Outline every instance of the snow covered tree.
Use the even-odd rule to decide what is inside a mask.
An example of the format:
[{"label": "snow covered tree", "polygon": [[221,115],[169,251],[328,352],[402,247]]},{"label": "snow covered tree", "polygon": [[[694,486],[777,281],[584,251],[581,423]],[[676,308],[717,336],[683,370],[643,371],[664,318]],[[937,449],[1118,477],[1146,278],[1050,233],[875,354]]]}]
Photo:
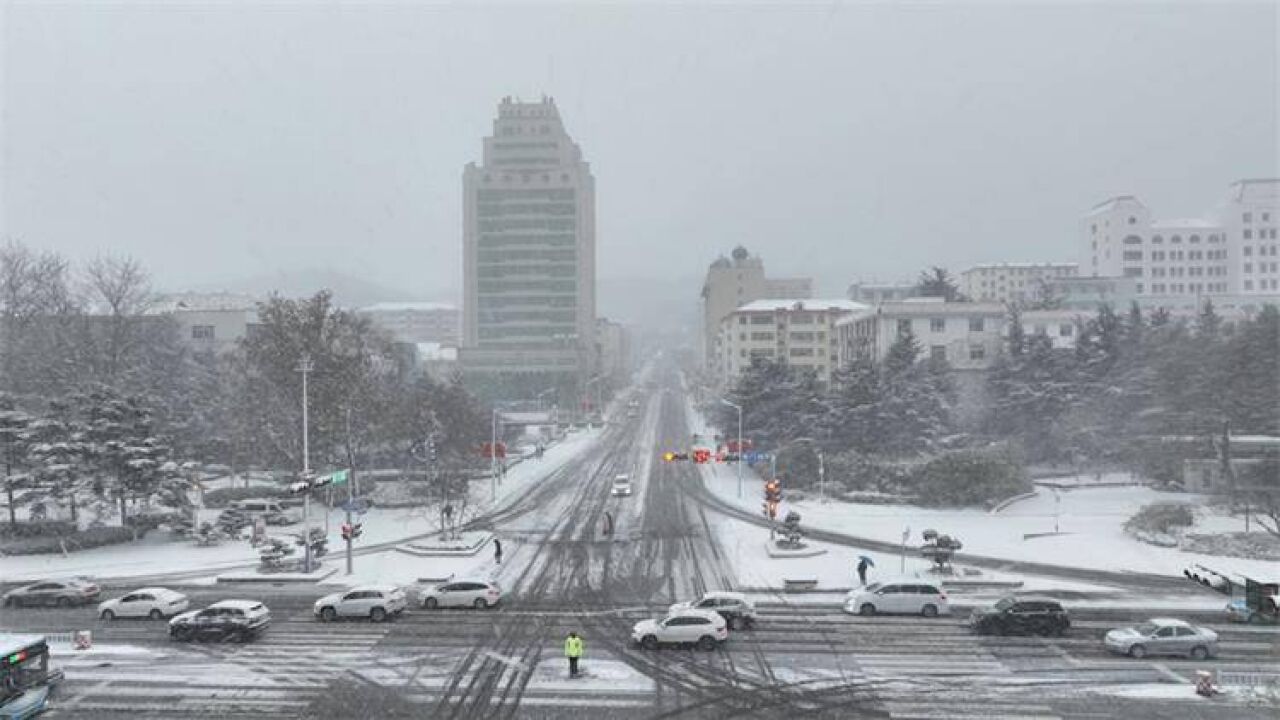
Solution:
[{"label": "snow covered tree", "polygon": [[967,300],[950,274],[945,268],[935,266],[926,271],[922,272],[919,277],[916,288],[916,294],[921,297],[938,297],[943,298],[945,302],[962,302]]},{"label": "snow covered tree", "polygon": [[31,435],[31,426],[34,420],[30,415],[18,408],[12,397],[0,393],[0,461],[3,461],[5,482],[5,489],[10,525],[15,525],[17,504],[15,500],[15,493],[28,485],[29,477],[26,457]]}]

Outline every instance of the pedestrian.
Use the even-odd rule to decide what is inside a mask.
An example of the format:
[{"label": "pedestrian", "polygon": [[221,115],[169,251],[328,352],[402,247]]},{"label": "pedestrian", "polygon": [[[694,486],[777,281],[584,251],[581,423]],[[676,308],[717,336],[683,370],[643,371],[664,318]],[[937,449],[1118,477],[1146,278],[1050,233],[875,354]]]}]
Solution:
[{"label": "pedestrian", "polygon": [[579,673],[579,662],[584,650],[584,644],[582,638],[574,631],[570,631],[565,641],[564,651],[569,663],[569,676],[573,678],[577,677]]},{"label": "pedestrian", "polygon": [[494,541],[494,555],[496,564],[500,565],[502,561],[502,545],[500,540],[495,538]]},{"label": "pedestrian", "polygon": [[864,586],[867,584],[866,577],[867,570],[871,564],[869,558],[862,556],[857,566],[857,573],[859,578],[860,584]]}]

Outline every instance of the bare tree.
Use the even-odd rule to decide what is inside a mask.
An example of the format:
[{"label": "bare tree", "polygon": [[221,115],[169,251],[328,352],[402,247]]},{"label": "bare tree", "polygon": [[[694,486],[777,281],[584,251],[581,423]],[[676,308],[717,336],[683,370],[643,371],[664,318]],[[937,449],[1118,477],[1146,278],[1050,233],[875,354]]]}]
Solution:
[{"label": "bare tree", "polygon": [[50,368],[47,360],[57,356],[59,331],[66,326],[66,318],[75,311],[67,280],[67,261],[52,252],[37,253],[13,240],[0,246],[0,387],[10,390],[25,391],[36,389],[37,375],[45,376]]},{"label": "bare tree", "polygon": [[90,313],[103,318],[100,332],[91,332],[98,341],[101,380],[114,381],[139,343],[145,313],[152,307],[154,300],[148,275],[135,259],[101,255],[90,263],[85,271]]}]

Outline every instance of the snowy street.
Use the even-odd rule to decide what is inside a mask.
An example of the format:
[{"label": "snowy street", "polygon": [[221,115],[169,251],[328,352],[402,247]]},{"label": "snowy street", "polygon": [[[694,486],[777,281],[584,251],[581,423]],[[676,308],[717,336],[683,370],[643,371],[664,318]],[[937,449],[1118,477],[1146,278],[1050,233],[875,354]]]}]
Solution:
[{"label": "snowy street", "polygon": [[[298,583],[218,584],[171,583],[191,597],[193,608],[231,596],[262,600],[272,611],[272,627],[254,644],[185,644],[169,641],[162,622],[97,620],[87,609],[0,609],[0,629],[58,634],[90,628],[96,647],[82,654],[55,643],[53,663],[67,672],[49,717],[285,718],[338,717],[361,711],[368,717],[562,717],[567,707],[610,717],[721,717],[738,714],[897,718],[1098,718],[1123,705],[1131,718],[1272,717],[1270,709],[1230,696],[1208,703],[1191,692],[1195,670],[1210,668],[1225,673],[1280,673],[1277,627],[1229,626],[1221,618],[1222,597],[1175,579],[1166,584],[1036,564],[1034,574],[1012,563],[997,577],[1061,598],[1072,614],[1073,630],[1064,637],[973,636],[965,625],[970,609],[999,597],[1002,585],[954,589],[951,617],[860,617],[840,611],[857,544],[835,533],[817,537],[828,553],[813,558],[771,559],[761,552],[768,531],[702,485],[706,473],[728,478],[726,470],[653,460],[688,440],[687,403],[671,373],[632,420],[612,424],[546,475],[500,501],[476,523],[504,541],[504,562],[497,566],[487,548],[472,558],[421,561],[453,573],[493,579],[509,594],[493,611],[411,609],[390,623],[316,622],[310,604],[335,588]],[[629,637],[633,622],[663,615],[669,603],[717,589],[745,591],[761,612],[754,629],[731,632],[728,642],[715,652],[677,648],[643,651]],[[1130,658],[1107,654],[1100,639],[1108,629],[1167,612],[1212,627],[1221,634],[1220,659]],[[391,553],[357,557],[358,580],[431,574],[397,567],[418,559]],[[583,677],[567,679],[560,645],[571,629],[586,641]],[[821,580],[816,593],[782,593],[782,579],[810,575]],[[632,474],[633,496],[611,497],[608,484],[617,473]],[[109,598],[135,585],[116,579],[103,592]],[[605,512],[616,520],[613,537],[602,535]],[[1117,601],[1073,604],[1073,598],[1109,596]],[[876,573],[891,574],[891,554]]]}]

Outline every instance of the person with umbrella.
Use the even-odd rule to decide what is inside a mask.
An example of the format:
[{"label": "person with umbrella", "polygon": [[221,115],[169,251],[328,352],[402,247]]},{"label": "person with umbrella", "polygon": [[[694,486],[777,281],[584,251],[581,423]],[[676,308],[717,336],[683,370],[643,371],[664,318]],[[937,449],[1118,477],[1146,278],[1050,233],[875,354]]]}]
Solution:
[{"label": "person with umbrella", "polygon": [[860,584],[864,586],[867,584],[866,575],[868,568],[874,567],[874,563],[872,559],[865,555],[861,555],[856,569],[859,578]]}]

